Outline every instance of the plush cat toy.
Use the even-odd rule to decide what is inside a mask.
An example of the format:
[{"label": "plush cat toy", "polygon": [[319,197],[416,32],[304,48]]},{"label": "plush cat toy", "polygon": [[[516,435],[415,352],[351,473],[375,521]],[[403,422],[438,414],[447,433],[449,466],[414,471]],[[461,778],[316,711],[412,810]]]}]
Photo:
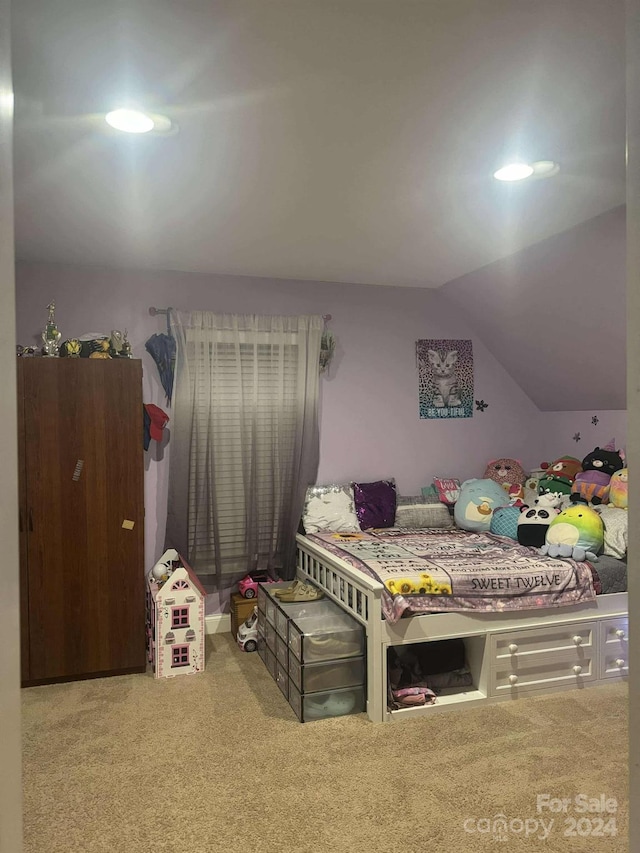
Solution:
[{"label": "plush cat toy", "polygon": [[563,495],[570,495],[573,490],[573,483],[577,474],[582,470],[581,462],[576,458],[569,456],[563,456],[550,464],[542,462],[541,466],[545,471],[544,476],[540,479],[538,489],[539,494],[553,493]]},{"label": "plush cat toy", "polygon": [[613,439],[603,448],[597,447],[582,460],[582,471],[576,475],[571,494],[571,499],[576,500],[580,498],[593,504],[607,503],[609,499],[609,484],[612,475],[623,468],[624,464],[621,454],[614,447]]},{"label": "plush cat toy", "polygon": [[454,519],[456,524],[460,529],[477,532],[490,530],[492,513],[497,507],[504,506],[506,501],[505,490],[491,479],[471,479],[464,482],[461,487],[460,495],[454,506]]},{"label": "plush cat toy", "polygon": [[522,497],[523,493],[521,489],[511,489],[512,486],[520,486],[525,482],[526,476],[521,464],[518,460],[506,458],[494,459],[488,463],[483,476],[487,479],[490,479],[502,486],[508,494],[512,494],[516,497]]},{"label": "plush cat toy", "polygon": [[545,543],[540,550],[542,554],[557,557],[571,558],[577,561],[590,560],[597,560],[597,553],[602,550],[604,539],[604,526],[601,517],[594,509],[583,502],[577,502],[570,505],[554,518],[549,525],[546,536]]}]

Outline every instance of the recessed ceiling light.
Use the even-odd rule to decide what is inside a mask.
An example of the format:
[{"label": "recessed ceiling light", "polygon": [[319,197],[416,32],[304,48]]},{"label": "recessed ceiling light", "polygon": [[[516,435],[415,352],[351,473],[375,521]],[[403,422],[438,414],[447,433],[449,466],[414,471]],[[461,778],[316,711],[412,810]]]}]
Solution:
[{"label": "recessed ceiling light", "polygon": [[533,173],[533,177],[542,178],[551,177],[557,174],[560,168],[557,162],[550,160],[541,160],[532,163]]},{"label": "recessed ceiling light", "polygon": [[531,165],[523,163],[514,163],[505,166],[497,170],[494,174],[494,178],[501,181],[519,181],[531,176],[535,172]]},{"label": "recessed ceiling light", "polygon": [[155,128],[155,121],[149,114],[136,110],[123,108],[114,110],[106,114],[105,119],[108,124],[112,127],[123,132],[140,134],[149,132]]}]

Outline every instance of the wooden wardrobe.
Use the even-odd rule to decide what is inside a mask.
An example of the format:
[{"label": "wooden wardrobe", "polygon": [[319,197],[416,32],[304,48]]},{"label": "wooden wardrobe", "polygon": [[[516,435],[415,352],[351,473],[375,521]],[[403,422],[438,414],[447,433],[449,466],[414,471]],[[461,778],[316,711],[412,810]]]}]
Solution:
[{"label": "wooden wardrobe", "polygon": [[145,671],[143,432],[142,367],[138,359],[18,358],[18,411],[20,507],[22,682],[26,685]]}]

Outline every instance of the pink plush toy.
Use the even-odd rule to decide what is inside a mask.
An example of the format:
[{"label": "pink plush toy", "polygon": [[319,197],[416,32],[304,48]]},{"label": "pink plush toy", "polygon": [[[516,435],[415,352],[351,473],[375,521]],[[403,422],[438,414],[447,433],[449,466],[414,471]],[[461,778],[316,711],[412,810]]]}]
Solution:
[{"label": "pink plush toy", "polygon": [[[483,475],[484,479],[490,479],[502,486],[509,493],[511,493],[511,487],[521,485],[525,482],[526,476],[521,464],[518,460],[506,458],[499,458],[489,462]],[[514,494],[515,497],[521,497],[521,494]]]}]

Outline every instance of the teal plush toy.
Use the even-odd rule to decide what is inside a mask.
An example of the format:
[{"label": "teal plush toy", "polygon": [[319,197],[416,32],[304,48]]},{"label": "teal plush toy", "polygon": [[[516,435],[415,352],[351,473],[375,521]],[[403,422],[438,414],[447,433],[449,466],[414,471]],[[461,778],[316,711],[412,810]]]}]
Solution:
[{"label": "teal plush toy", "polygon": [[518,523],[521,513],[521,505],[515,505],[502,506],[495,509],[491,517],[490,528],[491,533],[509,538],[518,541]]},{"label": "teal plush toy", "polygon": [[593,508],[582,502],[577,502],[570,505],[552,520],[547,531],[545,545],[540,549],[540,553],[554,557],[568,557],[577,561],[590,560],[597,560],[597,553],[602,549],[604,541],[604,527],[601,517]]},{"label": "teal plush toy", "polygon": [[492,516],[495,509],[505,505],[506,494],[504,489],[491,479],[471,479],[462,483],[460,493],[454,507],[454,519],[457,526],[461,529],[476,532],[490,530]]}]

